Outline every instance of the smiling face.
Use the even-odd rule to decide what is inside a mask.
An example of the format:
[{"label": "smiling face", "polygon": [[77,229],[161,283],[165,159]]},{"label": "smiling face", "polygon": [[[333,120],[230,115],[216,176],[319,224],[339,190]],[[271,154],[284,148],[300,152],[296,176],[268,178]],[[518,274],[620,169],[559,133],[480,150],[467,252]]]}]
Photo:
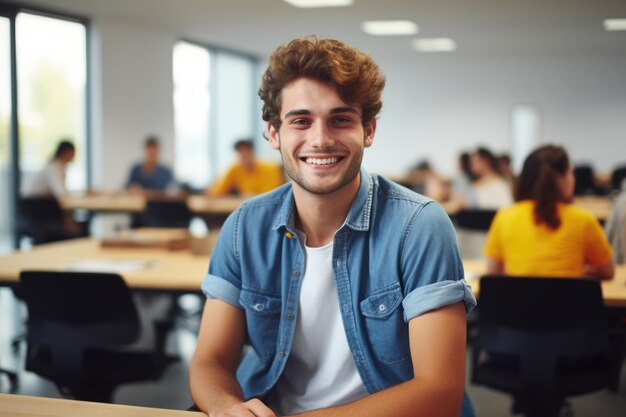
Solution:
[{"label": "smiling face", "polygon": [[356,194],[359,184],[359,172],[365,147],[372,145],[375,128],[375,119],[364,127],[362,123],[360,107],[342,101],[335,90],[327,84],[308,78],[299,78],[286,86],[282,91],[281,119],[280,130],[268,123],[268,137],[273,148],[280,150],[285,170],[294,183],[294,192],[304,191],[319,195],[343,192]]}]

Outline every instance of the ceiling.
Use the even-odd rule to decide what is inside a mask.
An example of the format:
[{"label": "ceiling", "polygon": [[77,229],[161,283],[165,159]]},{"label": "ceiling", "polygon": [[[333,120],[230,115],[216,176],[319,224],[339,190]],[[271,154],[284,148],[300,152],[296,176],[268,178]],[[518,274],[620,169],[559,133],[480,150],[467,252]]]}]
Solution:
[{"label": "ceiling", "polygon": [[417,37],[449,37],[455,40],[458,46],[455,56],[471,56],[540,55],[594,53],[626,55],[626,32],[605,32],[601,21],[606,18],[626,18],[626,0],[355,0],[352,7],[315,9],[299,9],[279,0],[28,0],[28,4],[63,12],[69,12],[94,19],[113,18],[158,27],[182,37],[264,57],[277,45],[299,36],[313,34],[341,39],[380,59],[413,56],[419,59],[425,56],[413,51],[410,46],[411,36],[373,37],[360,31],[360,23],[365,20],[380,19],[408,19],[418,23],[420,30]]}]

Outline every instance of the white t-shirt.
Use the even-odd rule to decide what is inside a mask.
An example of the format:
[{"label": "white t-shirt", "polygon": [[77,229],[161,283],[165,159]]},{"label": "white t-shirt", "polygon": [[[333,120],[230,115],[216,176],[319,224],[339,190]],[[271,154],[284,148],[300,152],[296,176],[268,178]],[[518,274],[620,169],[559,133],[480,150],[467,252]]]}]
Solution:
[{"label": "white t-shirt", "polygon": [[65,184],[66,165],[56,160],[52,160],[46,164],[44,168],[36,174],[24,189],[22,194],[26,197],[47,196],[52,196],[59,198],[65,195],[67,191]]},{"label": "white t-shirt", "polygon": [[305,247],[306,261],[301,290],[293,346],[283,373],[268,401],[268,405],[279,415],[289,415],[309,410],[334,406],[357,400],[368,394],[355,365],[347,340],[339,308],[339,303],[332,265],[333,243],[323,247],[315,248]]},{"label": "white t-shirt", "polygon": [[498,209],[513,204],[513,199],[511,187],[506,180],[499,178],[495,178],[488,182],[477,185],[474,186],[474,192],[476,197],[477,207],[483,209]]}]

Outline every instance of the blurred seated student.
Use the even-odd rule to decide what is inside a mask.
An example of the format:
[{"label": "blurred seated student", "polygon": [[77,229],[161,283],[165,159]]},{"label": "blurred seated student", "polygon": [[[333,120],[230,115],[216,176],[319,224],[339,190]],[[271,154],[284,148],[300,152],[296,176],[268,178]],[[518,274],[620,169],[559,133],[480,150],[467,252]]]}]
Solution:
[{"label": "blurred seated student", "polygon": [[449,198],[450,192],[450,187],[447,181],[444,179],[437,173],[428,160],[422,160],[414,166],[411,174],[414,179],[413,191],[417,192],[440,202],[445,201]]},{"label": "blurred seated student", "polygon": [[611,214],[607,220],[605,227],[605,232],[614,252],[613,261],[617,264],[626,264],[626,190],[623,190],[618,196],[613,207]]},{"label": "blurred seated student", "polygon": [[496,159],[499,173],[512,187],[514,183],[514,176],[511,165],[511,159],[509,155],[505,153],[498,155]]},{"label": "blurred seated student", "polygon": [[477,203],[472,184],[474,180],[474,177],[470,168],[470,152],[461,152],[458,157],[458,172],[455,177],[452,178],[451,183],[452,191],[451,189],[452,199],[456,201],[457,206],[457,210],[467,207],[476,207]]},{"label": "blurred seated student", "polygon": [[67,190],[65,182],[66,173],[68,164],[73,161],[75,154],[75,146],[70,140],[61,140],[58,144],[53,157],[35,177],[27,184],[22,193],[24,197],[44,197],[48,196],[60,199],[67,194]]},{"label": "blurred seated student", "polygon": [[208,196],[225,196],[229,195],[250,196],[259,194],[273,190],[285,182],[284,176],[280,165],[273,163],[260,161],[255,157],[253,140],[238,140],[233,146],[238,155],[238,161],[229,168],[225,175],[221,178],[211,187],[207,191]]},{"label": "blurred seated student", "polygon": [[575,181],[572,168],[565,150],[560,146],[546,145],[535,150],[525,160],[522,171],[516,182],[515,197],[516,202],[513,206],[501,209],[497,212],[487,236],[484,252],[488,259],[488,273],[495,274],[577,277],[586,276],[609,280],[613,275],[612,250],[596,217],[590,212],[572,204]]},{"label": "blurred seated student", "polygon": [[[51,197],[59,201],[68,194],[66,183],[66,173],[68,165],[75,159],[75,146],[70,140],[64,139],[59,142],[52,158],[25,186],[22,193],[22,197]],[[35,243],[44,243],[86,235],[86,224],[77,223],[72,217],[72,212],[64,212],[59,220],[51,213],[38,215],[32,214],[33,218],[23,219],[29,224],[28,228],[36,232]]]},{"label": "blurred seated student", "polygon": [[474,180],[472,184],[472,188],[475,199],[475,205],[471,208],[488,209],[496,209],[513,204],[512,192],[510,184],[503,178],[498,169],[496,158],[491,151],[484,147],[480,147],[470,155],[470,167]]},{"label": "blurred seated student", "polygon": [[149,136],[144,143],[144,157],[143,161],[134,165],[131,169],[127,182],[126,187],[131,194],[136,194],[149,196],[158,195],[166,191],[174,182],[172,171],[167,167],[159,162],[160,144],[158,138],[154,136]]}]

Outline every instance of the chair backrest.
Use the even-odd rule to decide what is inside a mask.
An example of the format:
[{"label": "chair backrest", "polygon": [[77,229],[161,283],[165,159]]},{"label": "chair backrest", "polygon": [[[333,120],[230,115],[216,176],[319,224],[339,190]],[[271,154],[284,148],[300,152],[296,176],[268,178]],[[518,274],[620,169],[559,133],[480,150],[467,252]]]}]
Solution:
[{"label": "chair backrest", "polygon": [[79,380],[82,375],[82,356],[86,348],[93,348],[125,345],[137,340],[140,330],[139,317],[130,291],[121,277],[115,274],[39,271],[25,271],[20,274],[20,290],[28,309],[28,345],[27,368],[57,381]]},{"label": "chair backrest", "polygon": [[191,219],[192,215],[187,205],[185,200],[149,200],[147,203],[146,210],[142,219],[145,226],[154,227],[161,227],[184,228],[188,227]]},{"label": "chair backrest", "polygon": [[496,210],[490,209],[464,209],[456,213],[453,220],[456,227],[463,229],[474,230],[487,231],[491,224],[496,213]]},{"label": "chair backrest", "polygon": [[479,327],[504,328],[516,332],[527,334],[530,338],[541,335],[573,334],[581,343],[576,346],[555,346],[556,352],[560,351],[565,355],[588,355],[600,353],[606,346],[606,319],[600,283],[596,280],[580,278],[512,277],[496,276],[484,276],[480,282],[479,308],[480,310]]},{"label": "chair backrest", "polygon": [[574,167],[573,172],[575,179],[575,186],[574,195],[590,195],[596,194],[596,187],[594,179],[594,171],[592,167],[588,165],[578,165]]},{"label": "chair backrest", "polygon": [[18,216],[18,221],[33,223],[38,224],[49,222],[63,222],[63,211],[55,197],[21,197],[17,200]]}]

